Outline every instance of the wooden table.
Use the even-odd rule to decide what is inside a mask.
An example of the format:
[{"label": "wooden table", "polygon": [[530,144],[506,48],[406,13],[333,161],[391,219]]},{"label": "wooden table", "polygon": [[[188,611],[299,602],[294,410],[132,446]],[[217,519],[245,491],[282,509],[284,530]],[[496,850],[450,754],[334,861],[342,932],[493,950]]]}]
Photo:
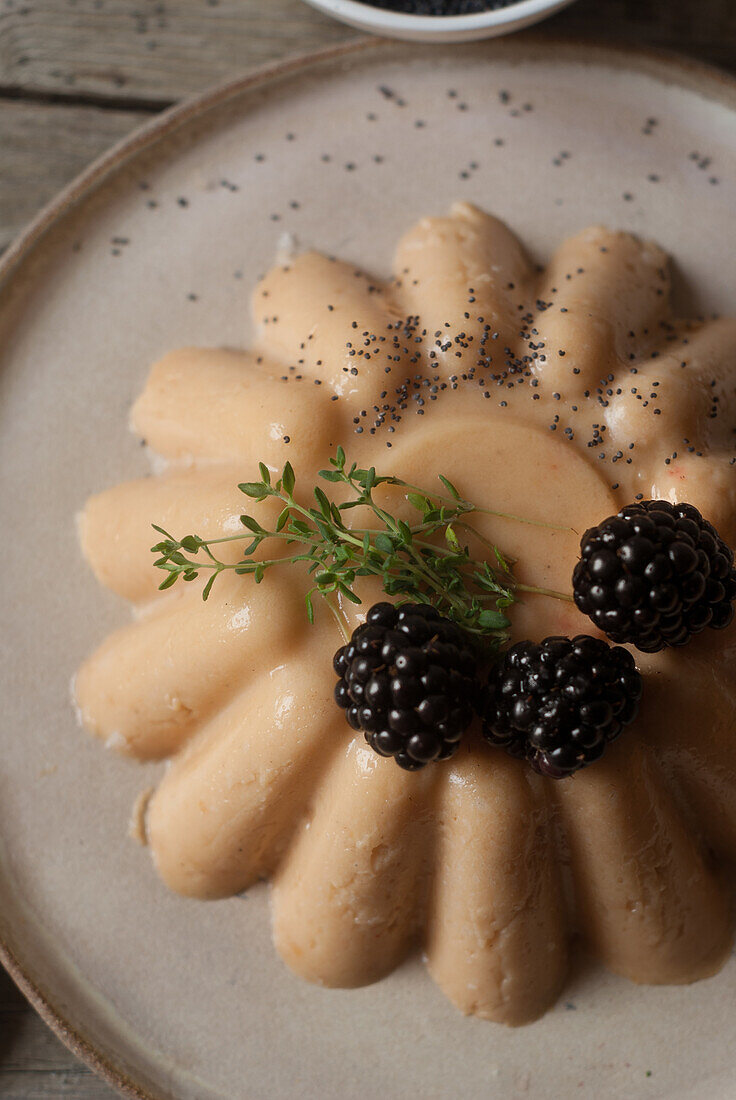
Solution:
[{"label": "wooden table", "polygon": [[[349,39],[355,32],[313,12],[299,0],[0,0],[0,249],[4,248],[43,204],[93,158],[153,114],[177,100],[270,60]],[[736,3],[732,0],[581,0],[544,25],[545,33],[583,35],[678,50],[695,58],[736,70]],[[109,1098],[114,1094],[71,1056],[37,1018],[6,976],[0,973],[0,1097],[15,1100]]]}]

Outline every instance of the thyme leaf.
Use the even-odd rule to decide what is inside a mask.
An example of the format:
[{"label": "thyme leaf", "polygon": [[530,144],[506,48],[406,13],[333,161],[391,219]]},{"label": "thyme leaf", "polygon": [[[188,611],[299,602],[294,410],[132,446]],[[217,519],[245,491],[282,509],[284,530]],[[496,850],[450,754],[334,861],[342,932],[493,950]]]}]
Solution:
[{"label": "thyme leaf", "polygon": [[[569,601],[570,595],[519,584],[515,579],[511,560],[467,522],[474,513],[495,515],[525,523],[534,521],[478,507],[462,497],[458,489],[442,474],[439,478],[444,491],[435,494],[390,475],[379,475],[374,467],[366,469],[348,463],[343,447],[338,447],[329,467],[318,474],[326,486],[341,486],[338,500],[332,499],[320,484],[311,489],[315,505],[306,508],[295,498],[296,476],[288,461],[275,483],[264,463],[259,463],[260,481],[240,483],[240,492],[257,503],[273,497],[281,506],[274,528],[269,529],[248,513],[239,517],[244,533],[208,540],[192,533],[178,539],[161,527],[152,525],[163,538],[151,550],[157,557],[154,565],[166,574],[158,588],[168,589],[180,579],[188,583],[208,573],[202,596],[206,601],[219,574],[228,571],[251,576],[259,584],[268,569],[306,561],[312,584],[304,596],[308,621],[314,622],[314,596],[324,597],[345,635],[345,627],[332,599],[337,596],[356,604],[362,603],[354,588],[356,577],[378,576],[387,595],[397,600],[428,604],[478,638],[494,653],[508,640],[508,610],[517,600],[519,592],[533,592]],[[381,485],[398,486],[417,516],[413,524],[392,515],[374,499],[374,490]],[[236,541],[247,542],[237,563],[226,563],[217,556],[218,545]],[[368,509],[375,527],[347,526],[342,515],[356,508]],[[294,551],[271,558],[252,557],[262,544],[274,540]],[[474,538],[490,550],[488,558],[479,561],[471,553],[466,536]]]}]

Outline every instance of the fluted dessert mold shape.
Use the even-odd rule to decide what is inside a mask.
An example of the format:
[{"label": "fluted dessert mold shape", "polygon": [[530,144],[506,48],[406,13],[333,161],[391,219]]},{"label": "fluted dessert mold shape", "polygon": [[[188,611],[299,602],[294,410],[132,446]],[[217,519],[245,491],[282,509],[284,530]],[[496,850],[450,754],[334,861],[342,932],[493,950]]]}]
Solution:
[{"label": "fluted dessert mold shape", "polygon": [[[277,952],[298,975],[327,986],[356,987],[385,977],[412,951],[423,951],[431,977],[460,1011],[515,1026],[533,1020],[554,1004],[565,982],[572,939],[580,937],[606,967],[638,983],[681,983],[715,974],[729,952],[732,926],[717,867],[736,853],[736,632],[706,632],[682,650],[636,655],[646,685],[638,719],[600,761],[569,779],[550,781],[484,741],[473,726],[453,759],[410,774],[372,752],[334,703],[332,656],[341,643],[333,617],[320,605],[311,627],[304,613],[305,578],[297,566],[268,572],[259,586],[250,577],[224,573],[204,604],[201,580],[159,594],[151,524],[212,538],[237,533],[245,500],[236,487],[264,463],[275,472],[291,461],[301,486],[310,486],[340,443],[354,460],[426,487],[441,473],[482,506],[556,524],[555,530],[482,515],[475,526],[515,561],[515,575],[525,584],[567,591],[583,531],[638,497],[692,502],[733,546],[736,512],[734,457],[736,320],[682,321],[672,315],[667,259],[656,245],[596,226],[566,240],[541,271],[504,223],[460,203],[447,216],[424,218],[399,241],[392,280],[377,279],[348,262],[308,252],[272,269],[254,290],[257,341],[251,351],[186,348],[156,362],[132,413],[132,428],[167,462],[163,473],[107,490],[89,501],[79,523],[83,550],[99,581],[135,605],[136,617],[102,643],[78,672],[75,695],[85,727],[105,743],[137,760],[170,762],[147,807],[146,832],[155,866],[170,889],[195,898],[228,898],[265,876],[272,880],[273,932]],[[513,640],[591,633],[591,623],[571,604],[529,594],[511,609]],[[362,607],[341,607],[350,631],[383,595],[375,578],[361,585]],[[397,489],[385,490],[396,515],[406,504]],[[221,556],[240,552],[239,543],[224,544]]]}]

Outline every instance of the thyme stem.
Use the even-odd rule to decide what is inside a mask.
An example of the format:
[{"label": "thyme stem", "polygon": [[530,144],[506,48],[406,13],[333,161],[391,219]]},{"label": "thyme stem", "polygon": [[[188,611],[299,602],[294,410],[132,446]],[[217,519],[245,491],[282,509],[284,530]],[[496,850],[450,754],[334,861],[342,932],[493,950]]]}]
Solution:
[{"label": "thyme stem", "polygon": [[[336,504],[318,484],[312,491],[317,506],[307,507],[294,497],[296,477],[288,462],[274,484],[269,469],[260,463],[260,480],[239,484],[239,489],[256,503],[272,498],[282,506],[273,529],[266,528],[252,515],[241,515],[242,533],[210,539],[193,534],[178,539],[154,525],[163,539],[151,549],[158,555],[155,565],[167,574],[159,587],[166,590],[179,580],[193,581],[205,570],[209,575],[202,592],[206,600],[217,577],[225,571],[251,575],[258,584],[268,569],[304,561],[313,582],[305,596],[308,619],[314,621],[313,595],[324,598],[346,642],[348,623],[334,602],[334,595],[361,604],[354,582],[365,576],[379,577],[388,596],[432,605],[482,640],[493,651],[507,641],[508,610],[521,591],[570,601],[569,595],[518,583],[514,577],[510,561],[465,519],[473,513],[492,515],[559,530],[570,530],[475,506],[464,499],[446,477],[439,478],[450,495],[429,493],[397,478],[349,465],[340,446],[328,469],[320,471],[320,479],[349,489],[348,498]],[[372,491],[383,483],[406,489],[408,502],[419,512],[419,523],[409,524],[376,503]],[[296,548],[298,552],[258,560],[253,554],[267,540],[276,540]],[[367,508],[380,523],[377,527],[346,526],[344,514],[353,508]],[[232,541],[248,542],[237,562],[222,562],[213,548]],[[475,539],[490,551],[490,560],[476,560],[459,540],[458,531]]]}]

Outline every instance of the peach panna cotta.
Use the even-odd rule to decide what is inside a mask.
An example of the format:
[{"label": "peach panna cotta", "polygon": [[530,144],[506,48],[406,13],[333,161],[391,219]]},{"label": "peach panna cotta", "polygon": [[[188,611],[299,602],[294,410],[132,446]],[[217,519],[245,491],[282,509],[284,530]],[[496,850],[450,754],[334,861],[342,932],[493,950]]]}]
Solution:
[{"label": "peach panna cotta", "polygon": [[[734,440],[736,321],[682,322],[671,316],[666,256],[654,245],[596,227],[565,241],[544,270],[533,265],[507,226],[473,207],[458,203],[446,217],[424,218],[400,240],[391,282],[376,281],[347,263],[309,252],[271,270],[254,292],[258,339],[253,352],[184,348],[157,362],[132,412],[132,426],[167,463],[164,473],[118,486],[90,499],[81,518],[81,546],[99,581],[135,605],[135,619],[106,640],[79,670],[74,690],[84,725],[104,742],[141,761],[170,761],[146,808],[146,835],[156,868],[170,889],[200,899],[225,898],[270,878],[275,948],[296,974],[326,986],[353,987],[377,981],[419,949],[435,982],[460,1011],[515,1026],[534,1020],[554,1003],[565,983],[571,941],[579,936],[608,969],[639,983],[684,983],[717,973],[731,949],[731,922],[718,872],[736,850],[736,630],[701,635],[687,648],[636,657],[646,685],[639,717],[598,763],[568,779],[553,782],[484,742],[473,726],[453,759],[410,774],[373,752],[334,704],[332,657],[340,642],[333,618],[317,600],[315,625],[308,624],[303,603],[306,578],[297,567],[268,572],[259,586],[250,577],[223,573],[204,604],[199,581],[161,593],[151,561],[151,523],[210,539],[238,533],[245,500],[236,486],[263,462],[274,471],[291,461],[301,485],[311,485],[341,443],[352,460],[429,488],[441,472],[482,507],[568,527],[570,531],[475,515],[476,528],[516,561],[515,575],[526,584],[568,592],[582,532],[633,499],[653,496],[695,504],[734,545],[736,508]],[[573,604],[529,594],[510,610],[512,639],[596,633]],[[383,595],[378,580],[356,581],[364,603],[340,608],[351,630]],[[237,561],[241,546],[222,543],[223,560]]]}]

